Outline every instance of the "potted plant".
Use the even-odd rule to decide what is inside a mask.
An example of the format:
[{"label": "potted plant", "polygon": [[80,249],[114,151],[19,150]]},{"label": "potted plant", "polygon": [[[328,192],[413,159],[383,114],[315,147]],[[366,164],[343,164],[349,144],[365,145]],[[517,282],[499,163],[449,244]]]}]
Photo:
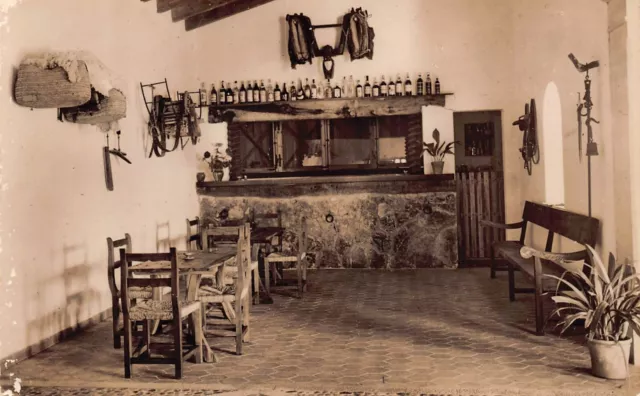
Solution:
[{"label": "potted plant", "polygon": [[204,160],[207,161],[208,159],[208,164],[212,172],[214,181],[222,181],[224,173],[224,169],[230,167],[230,153],[229,149],[226,150],[226,154],[221,152],[220,150],[223,145],[222,143],[215,143],[215,152],[213,157],[209,151],[204,152]]},{"label": "potted plant", "polygon": [[432,135],[435,142],[429,143],[423,142],[423,153],[426,151],[433,159],[431,163],[432,169],[434,174],[442,174],[444,165],[444,156],[447,154],[451,154],[455,153],[452,150],[453,146],[459,143],[456,141],[447,143],[444,141],[440,144],[440,133],[437,128],[433,131]]},{"label": "potted plant", "polygon": [[[610,379],[626,379],[628,374],[628,366],[631,342],[629,328],[640,334],[640,291],[639,276],[629,264],[616,264],[614,256],[610,253],[607,267],[592,247],[586,245],[591,265],[585,264],[590,270],[589,276],[579,270],[566,272],[560,277],[545,275],[556,279],[566,290],[558,292],[552,298],[558,305],[551,315],[564,313],[558,325],[563,327],[560,333],[564,333],[575,321],[583,321],[586,332],[588,348],[591,356],[592,372],[595,376]],[[569,279],[564,278],[567,274]]]}]

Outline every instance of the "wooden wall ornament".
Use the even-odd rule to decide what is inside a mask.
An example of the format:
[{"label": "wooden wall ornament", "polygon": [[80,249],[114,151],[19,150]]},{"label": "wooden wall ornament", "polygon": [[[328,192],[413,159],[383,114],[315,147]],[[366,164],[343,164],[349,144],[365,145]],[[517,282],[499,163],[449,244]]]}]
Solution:
[{"label": "wooden wall ornament", "polygon": [[[373,59],[373,40],[375,36],[373,29],[368,24],[369,14],[360,8],[353,9],[345,15],[341,24],[313,25],[308,17],[301,14],[286,15],[289,33],[288,50],[291,62],[291,66],[294,70],[297,65],[307,63],[311,64],[314,57],[323,56],[323,71],[325,79],[332,79],[334,75],[334,63],[333,57],[343,54],[347,45],[352,60],[365,58]],[[324,28],[342,28],[339,43],[336,49],[327,44],[320,49],[315,37],[314,30]]]},{"label": "wooden wall ornament", "polygon": [[538,164],[540,159],[539,154],[539,148],[537,136],[537,120],[535,100],[532,98],[530,102],[525,104],[525,114],[519,117],[519,119],[513,122],[514,127],[516,124],[523,133],[523,142],[522,146],[519,150],[524,161],[524,167],[529,175],[531,175],[532,169],[532,164]]}]

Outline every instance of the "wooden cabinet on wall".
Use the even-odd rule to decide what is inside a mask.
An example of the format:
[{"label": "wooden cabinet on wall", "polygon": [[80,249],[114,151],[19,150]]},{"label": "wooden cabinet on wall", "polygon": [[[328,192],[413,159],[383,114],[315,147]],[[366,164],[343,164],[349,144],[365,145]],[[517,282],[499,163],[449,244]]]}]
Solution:
[{"label": "wooden cabinet on wall", "polygon": [[231,180],[246,178],[325,175],[405,173],[423,174],[422,145],[423,141],[421,108],[426,105],[444,105],[444,94],[431,97],[407,97],[301,101],[246,105],[212,106],[210,122],[228,121],[228,139],[232,157],[231,170]]}]

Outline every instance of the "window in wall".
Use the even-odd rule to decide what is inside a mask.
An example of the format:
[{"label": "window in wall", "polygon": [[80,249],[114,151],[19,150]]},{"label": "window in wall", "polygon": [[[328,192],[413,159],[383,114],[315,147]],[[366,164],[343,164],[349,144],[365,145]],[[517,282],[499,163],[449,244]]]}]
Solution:
[{"label": "window in wall", "polygon": [[[330,174],[336,172],[341,174],[382,173],[402,173],[411,168],[408,163],[407,151],[413,155],[417,153],[416,161],[422,162],[419,156],[422,148],[422,135],[420,123],[413,125],[411,120],[420,116],[412,115],[328,120],[312,120],[231,124],[229,128],[229,140],[233,158],[232,179],[247,177]],[[411,131],[420,138],[416,139],[407,139]],[[411,148],[408,140],[414,142],[416,147]],[[421,166],[414,166],[416,172],[421,170]]]},{"label": "window in wall", "polygon": [[565,200],[564,193],[565,184],[564,181],[564,169],[563,148],[562,125],[561,102],[558,88],[554,82],[550,82],[547,86],[544,98],[542,117],[542,133],[541,152],[543,159],[545,182],[545,203],[553,205],[563,205]]}]

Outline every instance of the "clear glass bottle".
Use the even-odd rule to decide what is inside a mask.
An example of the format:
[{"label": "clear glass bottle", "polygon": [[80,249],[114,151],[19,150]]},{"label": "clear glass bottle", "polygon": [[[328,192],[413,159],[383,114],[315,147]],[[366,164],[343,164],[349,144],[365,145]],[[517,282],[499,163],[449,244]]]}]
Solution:
[{"label": "clear glass bottle", "polygon": [[232,93],[232,101],[234,104],[238,104],[239,102],[239,92],[238,85],[237,81],[234,81],[234,87]]},{"label": "clear glass bottle", "polygon": [[348,89],[348,97],[352,98],[355,97],[356,97],[356,86],[355,81],[352,75],[349,76],[348,86],[347,91]]},{"label": "clear glass bottle", "polygon": [[347,92],[347,80],[345,75],[342,80],[341,87],[340,85],[341,91],[341,96],[344,97],[348,97]]},{"label": "clear glass bottle", "polygon": [[315,79],[312,79],[312,83],[311,87],[310,96],[311,99],[317,99],[318,97],[318,93],[317,95],[318,88],[316,84]]},{"label": "clear glass bottle", "polygon": [[268,80],[267,91],[267,101],[270,102],[274,102],[275,99],[274,94],[274,89],[272,84],[271,79]]},{"label": "clear glass bottle", "polygon": [[208,97],[205,83],[203,82],[202,81],[201,86],[199,92],[199,96],[200,104],[203,106],[207,106],[208,104]]},{"label": "clear glass bottle", "polygon": [[327,79],[326,85],[324,88],[324,95],[325,99],[329,99],[333,98],[333,91],[331,87],[331,84],[329,79]]}]

